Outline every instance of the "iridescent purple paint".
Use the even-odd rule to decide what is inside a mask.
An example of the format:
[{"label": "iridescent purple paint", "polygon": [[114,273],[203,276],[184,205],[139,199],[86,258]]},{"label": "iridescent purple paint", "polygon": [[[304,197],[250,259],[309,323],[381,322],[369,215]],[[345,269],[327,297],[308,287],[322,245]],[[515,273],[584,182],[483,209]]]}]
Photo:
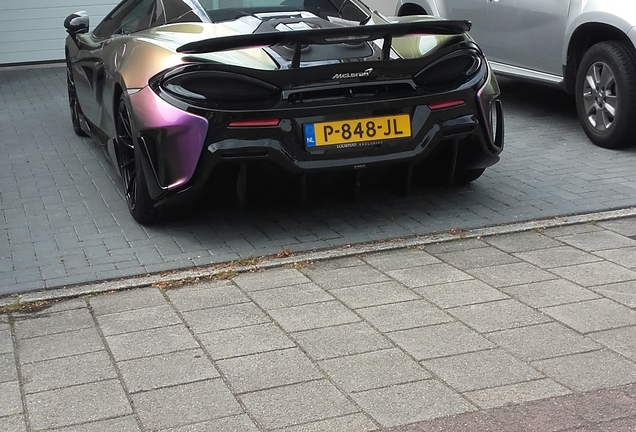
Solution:
[{"label": "iridescent purple paint", "polygon": [[149,87],[145,87],[138,92],[130,95],[130,99],[133,112],[134,121],[136,129],[140,131],[147,129],[160,129],[161,141],[156,143],[165,159],[170,165],[170,177],[167,185],[161,185],[170,190],[177,188],[187,183],[192,178],[203,149],[205,139],[208,128],[208,122],[205,118],[186,112],[171,105],[162,99]]}]

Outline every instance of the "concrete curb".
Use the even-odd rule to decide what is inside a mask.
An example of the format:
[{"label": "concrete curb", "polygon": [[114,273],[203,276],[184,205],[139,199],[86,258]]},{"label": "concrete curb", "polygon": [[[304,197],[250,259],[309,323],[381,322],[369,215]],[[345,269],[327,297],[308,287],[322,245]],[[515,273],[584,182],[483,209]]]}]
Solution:
[{"label": "concrete curb", "polygon": [[239,265],[235,262],[197,268],[174,271],[95,283],[90,283],[0,297],[0,307],[11,305],[48,301],[55,301],[87,295],[145,287],[178,284],[182,282],[218,277],[229,272],[240,273],[270,269],[303,262],[311,262],[335,259],[370,253],[388,251],[437,243],[454,241],[460,239],[469,239],[525,232],[533,230],[612,220],[636,216],[636,206],[623,209],[529,221],[469,230],[463,230],[444,232],[378,242],[343,246],[334,249],[306,252],[300,252],[281,257],[275,256],[256,258],[257,263],[246,265]]}]

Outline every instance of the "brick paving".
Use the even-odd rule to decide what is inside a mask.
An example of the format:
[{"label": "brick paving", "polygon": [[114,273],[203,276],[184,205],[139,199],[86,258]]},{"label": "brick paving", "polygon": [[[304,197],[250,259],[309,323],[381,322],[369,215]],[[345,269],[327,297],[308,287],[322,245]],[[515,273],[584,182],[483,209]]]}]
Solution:
[{"label": "brick paving", "polygon": [[[599,149],[588,142],[578,124],[572,99],[556,91],[518,84],[503,83],[507,131],[506,146],[502,161],[471,186],[449,190],[415,188],[408,197],[400,197],[385,188],[366,188],[357,204],[323,189],[310,192],[307,208],[301,208],[284,197],[271,197],[242,213],[232,199],[212,197],[201,209],[179,220],[148,228],[137,225],[127,213],[117,175],[94,142],[74,136],[70,123],[66,98],[64,67],[48,67],[28,69],[0,69],[0,268],[0,295],[190,267],[276,253],[287,248],[294,252],[466,228],[473,228],[510,222],[636,206],[636,149],[617,151]],[[594,262],[581,269],[594,273]]]},{"label": "brick paving", "polygon": [[636,218],[631,218],[440,243],[239,274],[225,280],[209,280],[186,286],[135,289],[54,302],[37,311],[0,313],[0,430],[13,432],[34,431],[366,431],[619,432],[636,431],[636,229]]}]

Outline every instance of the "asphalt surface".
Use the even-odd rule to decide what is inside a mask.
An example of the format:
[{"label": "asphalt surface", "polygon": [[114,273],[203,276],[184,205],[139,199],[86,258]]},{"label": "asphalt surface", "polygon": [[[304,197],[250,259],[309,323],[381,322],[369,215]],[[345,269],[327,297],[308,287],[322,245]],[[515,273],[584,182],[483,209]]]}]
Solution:
[{"label": "asphalt surface", "polygon": [[65,286],[193,267],[279,253],[338,247],[345,245],[542,218],[636,206],[636,149],[619,151],[603,150],[589,143],[578,124],[572,99],[553,90],[511,83],[503,83],[507,136],[502,161],[470,186],[452,189],[416,188],[405,198],[375,182],[364,188],[358,202],[352,202],[330,189],[311,190],[306,207],[302,209],[286,196],[267,195],[242,212],[234,199],[221,196],[207,197],[195,211],[190,210],[176,221],[148,228],[138,225],[128,214],[122,196],[119,178],[94,142],[74,136],[70,123],[66,97],[65,71],[61,66],[30,69],[0,69],[0,225],[0,295]]},{"label": "asphalt surface", "polygon": [[39,304],[31,312],[5,308],[0,318],[0,430],[8,432],[250,431],[423,432],[433,431],[500,432],[636,432],[636,217],[613,220],[448,241],[324,261],[299,263],[261,271],[231,274],[181,287],[159,282],[155,286]]}]

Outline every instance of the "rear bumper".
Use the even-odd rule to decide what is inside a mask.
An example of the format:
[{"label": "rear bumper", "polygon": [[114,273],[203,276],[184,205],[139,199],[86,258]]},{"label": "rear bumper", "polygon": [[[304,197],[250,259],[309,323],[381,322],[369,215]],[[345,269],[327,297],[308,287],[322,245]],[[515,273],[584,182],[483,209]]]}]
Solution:
[{"label": "rear bumper", "polygon": [[[456,167],[461,168],[485,168],[496,163],[503,148],[503,117],[498,100],[499,89],[493,76],[489,71],[484,84],[479,88],[468,88],[442,95],[422,96],[366,103],[362,102],[318,107],[301,107],[291,109],[246,113],[186,111],[175,107],[147,88],[130,97],[135,113],[135,127],[139,134],[140,154],[151,196],[160,205],[191,201],[204,191],[217,168],[223,165],[253,162],[269,162],[292,174],[301,175],[329,171],[357,170],[385,165],[409,164],[416,165],[446,146],[457,145]],[[407,113],[411,119],[412,137],[382,141],[359,148],[338,148],[334,146],[315,148],[305,148],[304,124],[374,117]],[[232,121],[275,117],[280,120],[276,127],[229,127]],[[464,99],[464,105],[446,109],[433,110],[427,105],[435,102]]]}]

